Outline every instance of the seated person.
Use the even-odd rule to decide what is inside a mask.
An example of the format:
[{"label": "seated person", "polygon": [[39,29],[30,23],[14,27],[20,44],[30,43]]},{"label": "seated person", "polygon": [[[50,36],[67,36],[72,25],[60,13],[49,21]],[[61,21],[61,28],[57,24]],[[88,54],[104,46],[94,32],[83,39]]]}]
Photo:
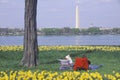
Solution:
[{"label": "seated person", "polygon": [[103,66],[101,65],[92,65],[90,61],[91,60],[87,60],[89,59],[85,56],[87,55],[83,55],[82,58],[77,58],[75,59],[74,70],[89,70],[87,69],[93,70],[97,69]]},{"label": "seated person", "polygon": [[73,62],[70,56],[71,55],[68,55],[64,58],[67,60],[68,60],[70,65],[73,65]]},{"label": "seated person", "polygon": [[77,58],[75,59],[74,70],[88,70],[89,68],[89,64],[90,62],[84,54],[82,57],[82,58],[77,57]]},{"label": "seated person", "polygon": [[66,59],[58,59],[60,62],[60,68],[58,69],[63,70],[69,69],[72,70],[73,66],[73,62],[70,56],[71,55],[68,55],[64,58]]}]

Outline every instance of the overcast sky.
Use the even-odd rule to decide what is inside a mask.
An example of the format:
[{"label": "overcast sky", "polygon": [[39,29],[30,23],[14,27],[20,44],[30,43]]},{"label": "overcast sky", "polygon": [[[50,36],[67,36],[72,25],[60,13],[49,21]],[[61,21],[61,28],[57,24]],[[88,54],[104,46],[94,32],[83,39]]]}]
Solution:
[{"label": "overcast sky", "polygon": [[[80,27],[84,28],[85,27],[89,27],[91,23],[92,24],[95,26],[112,27],[120,27],[120,0],[80,0],[79,7],[80,14],[79,12],[80,18]],[[38,0],[37,12],[37,24],[38,28],[43,27],[60,27],[58,28],[67,27],[75,27],[75,4],[76,6],[75,0]],[[0,27],[19,27],[23,28],[24,26],[24,0],[0,0]]]}]

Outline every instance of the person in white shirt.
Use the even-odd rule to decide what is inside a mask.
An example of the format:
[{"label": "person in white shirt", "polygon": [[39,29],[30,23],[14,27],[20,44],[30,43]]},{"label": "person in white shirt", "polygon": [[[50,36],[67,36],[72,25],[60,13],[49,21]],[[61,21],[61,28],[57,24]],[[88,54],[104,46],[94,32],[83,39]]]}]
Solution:
[{"label": "person in white shirt", "polygon": [[66,57],[65,55],[65,59],[69,61],[69,64],[73,66],[73,62],[71,57],[69,56],[71,55],[67,55]]}]

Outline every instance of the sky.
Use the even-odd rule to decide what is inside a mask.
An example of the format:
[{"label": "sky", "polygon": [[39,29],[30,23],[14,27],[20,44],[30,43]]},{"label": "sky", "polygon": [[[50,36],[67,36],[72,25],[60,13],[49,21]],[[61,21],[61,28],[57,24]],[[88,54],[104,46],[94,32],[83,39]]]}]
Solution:
[{"label": "sky", "polygon": [[[79,0],[79,12],[80,26],[81,28],[85,28],[90,27],[91,24],[93,24],[93,26],[102,27],[114,28],[115,27],[120,27],[120,0]],[[74,0],[38,0],[37,9],[37,26],[38,28],[53,27],[59,28],[68,27],[74,28],[75,26],[75,15],[76,1]],[[24,7],[25,1],[23,0],[0,0],[0,27],[19,28],[24,28]]]}]

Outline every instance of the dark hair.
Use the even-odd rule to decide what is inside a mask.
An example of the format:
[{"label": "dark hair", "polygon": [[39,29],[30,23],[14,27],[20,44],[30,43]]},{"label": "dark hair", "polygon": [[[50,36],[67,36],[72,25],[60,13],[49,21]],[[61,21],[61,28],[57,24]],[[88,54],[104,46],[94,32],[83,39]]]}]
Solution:
[{"label": "dark hair", "polygon": [[85,53],[83,56],[82,54],[82,57],[86,57]]},{"label": "dark hair", "polygon": [[91,61],[89,59],[88,62],[89,66],[91,63]]}]

